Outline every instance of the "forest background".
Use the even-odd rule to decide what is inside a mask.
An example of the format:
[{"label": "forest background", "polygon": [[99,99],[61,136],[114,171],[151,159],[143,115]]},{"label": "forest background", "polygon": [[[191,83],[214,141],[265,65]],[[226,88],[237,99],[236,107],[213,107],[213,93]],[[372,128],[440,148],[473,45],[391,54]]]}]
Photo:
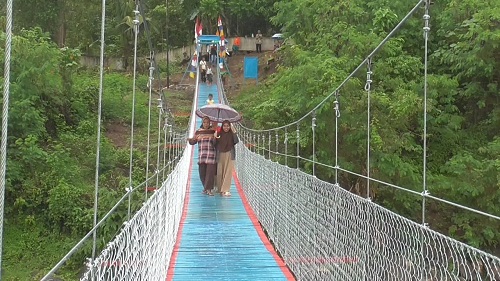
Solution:
[{"label": "forest background", "polygon": [[[99,84],[98,71],[79,66],[80,55],[93,56],[99,55],[101,6],[99,1],[77,0],[15,0],[14,5],[14,36],[12,58],[8,145],[8,156],[2,277],[6,280],[38,280],[92,227],[97,103]],[[277,71],[262,83],[242,90],[230,97],[233,106],[241,110],[254,128],[269,128],[290,123],[301,117],[332,92],[406,14],[416,3],[405,1],[323,0],[203,0],[165,1],[149,0],[142,3],[145,13],[140,19],[139,55],[144,58],[151,53],[144,27],[147,23],[155,51],[164,51],[193,43],[194,19],[198,15],[204,24],[204,34],[215,33],[217,16],[222,16],[227,37],[249,35],[259,29],[268,36],[281,31],[291,42],[274,55]],[[500,97],[498,88],[500,77],[500,2],[492,0],[444,0],[431,5],[431,28],[429,41],[427,186],[432,195],[500,216]],[[423,64],[423,8],[412,17],[374,58],[373,66],[371,139],[372,145],[371,177],[422,192]],[[124,72],[107,71],[104,79],[103,122],[106,133],[119,124],[124,128],[122,139],[126,139],[127,126],[131,121],[133,38],[134,1],[108,1],[106,9],[106,57],[119,57],[128,62]],[[341,91],[342,119],[339,158],[353,170],[366,172],[366,93],[364,89],[365,72],[356,75]],[[486,251],[500,255],[500,222],[431,201],[428,207],[430,227]],[[101,149],[100,194],[99,215],[104,214],[122,194],[128,183],[129,147],[106,134]],[[375,184],[370,195],[374,201],[416,221],[421,221],[421,199]],[[335,117],[331,104],[317,112],[317,134],[321,136],[316,142],[317,162],[333,165],[334,154],[332,122]],[[147,67],[139,68],[139,92],[135,124],[139,129],[139,143],[145,143],[147,121]],[[63,280],[74,280],[91,248],[86,246],[59,276]],[[134,183],[142,182],[146,160],[145,146],[134,148],[135,160],[133,174]],[[358,194],[365,194],[365,182],[346,176],[341,178],[342,186]],[[122,210],[105,227],[103,237],[110,238],[119,228],[127,210]],[[312,153],[312,133],[306,129],[299,144],[305,156]],[[183,67],[161,61],[158,66],[162,76],[183,71]],[[318,169],[316,175],[323,180],[334,181],[332,170]],[[5,33],[1,34],[2,48],[5,44]],[[138,199],[132,208],[138,209],[141,203]],[[310,172],[310,164],[299,167]],[[5,15],[5,3],[1,3],[2,10]],[[0,21],[5,27],[5,16]]]}]

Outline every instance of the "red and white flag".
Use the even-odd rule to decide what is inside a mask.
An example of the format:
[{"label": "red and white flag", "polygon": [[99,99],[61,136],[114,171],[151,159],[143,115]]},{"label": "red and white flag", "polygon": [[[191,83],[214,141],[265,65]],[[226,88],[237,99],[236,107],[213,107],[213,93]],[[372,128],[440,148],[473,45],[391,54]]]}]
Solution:
[{"label": "red and white flag", "polygon": [[195,38],[199,38],[197,37],[203,34],[202,33],[203,26],[201,22],[197,16],[195,26]]}]

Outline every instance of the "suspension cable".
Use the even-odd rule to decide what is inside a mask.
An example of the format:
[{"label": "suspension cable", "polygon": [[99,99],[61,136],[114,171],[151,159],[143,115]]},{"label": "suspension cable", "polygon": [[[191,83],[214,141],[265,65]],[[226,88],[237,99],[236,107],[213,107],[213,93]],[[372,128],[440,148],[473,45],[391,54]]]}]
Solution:
[{"label": "suspension cable", "polygon": [[339,130],[338,121],[340,117],[339,93],[338,89],[335,93],[334,109],[335,111],[335,184],[339,184],[338,177],[338,167],[339,169],[338,160],[338,148],[339,144],[338,139],[338,132]]},{"label": "suspension cable", "polygon": [[[424,66],[423,105],[424,109],[423,110],[423,149],[422,186],[422,224],[425,229],[428,225],[426,222],[426,198],[429,194],[426,183],[427,179],[426,173],[427,159],[427,92],[428,60],[428,35],[430,30],[429,23],[430,16],[429,11],[430,0],[425,0],[424,4],[425,8],[423,19],[424,21],[424,25],[423,29],[424,33]],[[422,236],[421,241],[421,258],[423,262],[425,259],[424,238]],[[422,266],[421,277],[427,276],[426,266]]]},{"label": "suspension cable", "polygon": [[315,131],[316,133],[315,127],[317,126],[316,123],[316,112],[313,112],[312,117],[312,121],[311,125],[312,131],[312,175],[315,176],[316,157],[316,146],[315,144],[316,140],[316,136]]},{"label": "suspension cable", "polygon": [[137,45],[139,29],[139,16],[140,12],[138,10],[138,5],[136,5],[136,9],[134,11],[135,17],[133,21],[134,27],[134,53],[133,76],[133,89],[132,100],[131,129],[130,144],[129,167],[129,186],[128,209],[128,220],[130,220],[131,208],[131,192],[130,192],[133,188],[133,159],[134,137],[135,110],[136,86],[137,64]]},{"label": "suspension cable", "polygon": [[371,128],[371,103],[370,96],[371,98],[372,68],[371,70],[372,63],[372,59],[370,56],[367,61],[367,74],[366,83],[364,88],[367,93],[367,160],[366,165],[367,173],[367,184],[366,197],[369,201],[370,197],[370,150]]},{"label": "suspension cable", "polygon": [[[160,186],[159,184],[159,180],[160,168],[159,170],[160,164],[160,156],[161,150],[160,152],[161,144],[161,137],[162,135],[161,122],[163,110],[162,109],[161,99],[159,99],[160,105],[159,103],[160,111],[158,115],[158,124],[157,149],[157,153],[156,172],[155,170],[156,176],[156,186],[157,190]],[[161,167],[164,168],[165,168],[165,166]]]},{"label": "suspension cable", "polygon": [[8,115],[9,107],[10,85],[10,68],[11,58],[12,36],[12,0],[7,0],[6,31],[5,56],[4,71],[3,107],[2,108],[2,135],[1,142],[0,178],[0,277],[1,275],[3,234],[4,212],[4,203],[6,184],[6,161],[8,134]]},{"label": "suspension cable", "polygon": [[426,213],[426,196],[429,195],[427,188],[427,178],[426,174],[427,158],[427,98],[428,76],[428,37],[430,29],[429,22],[430,18],[429,11],[430,0],[425,0],[425,12],[423,17],[424,21],[424,78],[424,108],[423,117],[424,121],[423,136],[423,183],[422,206],[422,223],[425,227],[426,223],[425,217]]},{"label": "suspension cable", "polygon": [[92,261],[94,260],[96,252],[97,238],[97,230],[96,226],[98,218],[98,202],[99,180],[100,154],[101,134],[102,112],[103,81],[104,73],[104,56],[105,36],[105,32],[106,0],[102,0],[101,23],[101,41],[100,50],[99,83],[98,106],[97,131],[96,158],[95,177],[94,207],[94,212],[93,223],[94,229],[93,236],[92,257]]},{"label": "suspension cable", "polygon": [[[148,115],[147,136],[147,143],[146,160],[145,177],[147,180],[149,173],[150,144],[151,122],[151,116],[152,98],[153,78],[154,69],[153,62],[152,58],[154,57],[154,53],[150,52],[151,61],[150,59],[149,75],[148,82],[149,88],[148,109]],[[148,196],[148,184],[146,184],[146,186],[144,190],[145,192],[145,200],[147,200]]]}]

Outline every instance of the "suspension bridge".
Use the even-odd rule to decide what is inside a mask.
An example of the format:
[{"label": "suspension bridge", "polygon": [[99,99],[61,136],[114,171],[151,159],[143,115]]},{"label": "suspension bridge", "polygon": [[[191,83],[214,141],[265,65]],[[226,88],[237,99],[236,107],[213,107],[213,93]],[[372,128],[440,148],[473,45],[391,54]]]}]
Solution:
[{"label": "suspension bridge", "polygon": [[[94,216],[94,227],[41,280],[52,280],[57,272],[86,243],[93,242],[93,251],[79,280],[382,280],[500,280],[500,258],[432,230],[426,220],[426,201],[433,200],[472,212],[498,222],[500,217],[489,214],[432,196],[428,191],[425,178],[426,162],[426,122],[427,64],[430,0],[420,0],[401,21],[338,87],[320,103],[301,118],[284,126],[263,130],[256,130],[236,124],[241,141],[237,146],[237,154],[232,186],[233,196],[229,198],[201,195],[201,184],[196,171],[197,150],[187,143],[187,137],[192,135],[201,122],[195,115],[195,110],[205,104],[208,93],[215,93],[216,102],[228,104],[219,68],[215,67],[215,82],[211,86],[200,82],[199,69],[195,69],[196,85],[188,132],[176,131],[169,122],[170,115],[165,106],[168,101],[159,98],[158,147],[155,171],[146,170],[145,182],[134,187],[131,180],[124,195],[108,213],[99,220]],[[425,65],[424,75],[423,136],[424,182],[421,193],[370,177],[370,96],[373,71],[371,67],[375,55],[422,6],[425,10],[423,18],[424,48],[423,58]],[[347,82],[366,68],[367,128],[366,172],[352,171],[339,160],[339,123],[342,119],[339,93]],[[370,185],[375,183],[417,196],[422,199],[422,222],[415,222],[380,206],[370,200]],[[335,148],[335,165],[328,165],[315,160],[316,112],[328,103],[333,104],[335,137],[331,140]],[[117,235],[98,253],[95,243],[100,229],[119,207],[128,203],[129,215]],[[7,37],[3,116],[8,114],[8,102],[12,0],[8,0]],[[341,173],[356,177],[366,182],[367,189],[366,196],[356,195],[341,187],[339,179]],[[156,182],[156,187],[136,213],[129,212],[132,195],[148,189],[151,182]],[[306,129],[313,137],[312,157],[301,152],[300,141]],[[317,167],[331,169],[335,175],[335,182],[326,182],[315,176]],[[134,82],[136,72],[138,27],[142,6],[138,5],[135,14]],[[2,201],[5,184],[6,138],[2,138]],[[156,63],[152,58],[150,69],[150,116],[153,102],[152,92]],[[104,44],[102,44],[99,108],[99,122],[101,117],[101,108]],[[96,206],[97,201],[100,132],[98,133],[96,168]],[[299,169],[305,162],[312,167],[312,175]],[[104,42],[105,9],[102,13],[101,42]],[[7,135],[7,118],[2,119],[2,137]],[[223,41],[217,40],[218,51],[222,50]],[[131,151],[133,146],[133,128],[131,134]],[[131,153],[130,158],[131,172],[133,160]],[[153,127],[151,117],[148,128]],[[199,39],[198,50],[203,43]],[[287,166],[293,162],[296,168]]]}]

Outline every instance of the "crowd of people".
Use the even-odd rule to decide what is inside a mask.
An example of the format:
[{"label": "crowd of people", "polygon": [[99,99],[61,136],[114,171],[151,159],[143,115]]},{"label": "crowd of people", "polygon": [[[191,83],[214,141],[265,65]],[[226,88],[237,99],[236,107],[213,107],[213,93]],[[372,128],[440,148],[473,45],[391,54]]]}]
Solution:
[{"label": "crowd of people", "polygon": [[[188,139],[189,144],[193,145],[198,144],[198,158],[199,176],[203,186],[203,194],[210,196],[219,193],[222,197],[227,197],[231,196],[230,190],[232,175],[234,168],[234,162],[236,155],[235,146],[239,141],[235,128],[228,120],[223,121],[220,128],[217,122],[212,122],[209,117],[205,116],[202,120],[202,125],[195,133],[193,138]],[[213,104],[213,95],[209,93],[209,98],[206,104]]]}]

